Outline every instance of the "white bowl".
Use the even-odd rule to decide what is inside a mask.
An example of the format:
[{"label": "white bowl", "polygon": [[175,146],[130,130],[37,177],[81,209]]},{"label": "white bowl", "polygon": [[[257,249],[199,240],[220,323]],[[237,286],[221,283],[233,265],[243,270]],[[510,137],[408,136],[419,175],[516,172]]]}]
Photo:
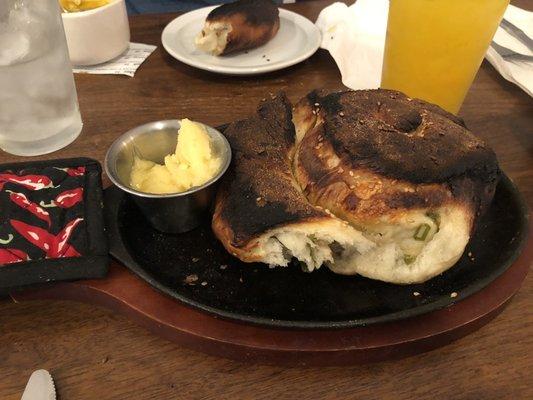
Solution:
[{"label": "white bowl", "polygon": [[89,66],[106,62],[122,54],[129,47],[130,33],[126,8],[124,0],[111,0],[109,4],[91,10],[69,13],[63,12],[62,16],[71,62],[74,66]]}]

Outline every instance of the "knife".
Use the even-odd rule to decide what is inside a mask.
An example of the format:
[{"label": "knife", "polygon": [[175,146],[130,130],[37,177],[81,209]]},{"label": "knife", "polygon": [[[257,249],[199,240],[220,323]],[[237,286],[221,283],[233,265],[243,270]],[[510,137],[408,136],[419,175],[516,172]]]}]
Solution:
[{"label": "knife", "polygon": [[56,400],[56,393],[53,379],[48,371],[41,369],[33,372],[29,379],[23,394],[21,400]]}]

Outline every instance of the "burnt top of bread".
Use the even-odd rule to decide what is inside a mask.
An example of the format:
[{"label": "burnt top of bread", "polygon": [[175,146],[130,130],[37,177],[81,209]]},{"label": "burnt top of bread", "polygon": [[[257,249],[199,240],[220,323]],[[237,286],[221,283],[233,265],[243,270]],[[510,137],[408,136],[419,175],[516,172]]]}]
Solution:
[{"label": "burnt top of bread", "polygon": [[230,222],[233,233],[233,245],[237,246],[260,234],[279,225],[327,215],[309,204],[294,181],[291,169],[291,158],[294,147],[295,135],[290,104],[285,94],[281,93],[262,103],[253,117],[230,124],[224,133],[231,145],[233,154],[233,161],[229,171],[224,178],[223,183],[218,195],[218,203],[222,205],[219,216],[224,220]]},{"label": "burnt top of bread", "polygon": [[277,6],[270,0],[239,0],[234,2],[222,5],[212,10],[208,15],[206,21],[211,22],[237,14],[241,14],[250,25],[274,24],[279,19],[279,11]]},{"label": "burnt top of bread", "polygon": [[311,92],[307,97],[308,106],[315,108],[323,121],[325,139],[331,143],[336,153],[354,168],[363,168],[390,178],[415,183],[448,183],[456,179],[467,178],[481,182],[492,183],[498,178],[499,170],[495,154],[484,142],[467,130],[462,120],[437,106],[418,99],[412,99],[400,92],[381,89],[376,90],[346,91],[323,95],[318,92]]}]

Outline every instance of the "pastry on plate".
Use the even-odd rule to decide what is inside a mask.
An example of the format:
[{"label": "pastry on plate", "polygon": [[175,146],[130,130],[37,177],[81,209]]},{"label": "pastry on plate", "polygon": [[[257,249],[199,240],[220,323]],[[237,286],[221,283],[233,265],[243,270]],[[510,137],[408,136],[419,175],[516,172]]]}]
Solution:
[{"label": "pastry on plate", "polygon": [[279,11],[276,5],[270,0],[238,0],[238,1],[222,5],[212,10],[207,16],[204,27],[195,39],[195,45],[199,49],[216,56],[224,55],[234,52],[241,51],[258,47],[270,41],[278,32],[280,23],[279,16]]},{"label": "pastry on plate", "polygon": [[283,94],[261,105],[256,115],[246,120],[231,124],[225,132],[235,154],[233,168],[219,191],[213,223],[214,232],[229,252],[246,262],[260,261],[273,266],[285,266],[295,257],[308,272],[324,265],[339,274],[359,274],[373,279],[402,284],[424,282],[453,266],[465,249],[479,216],[491,201],[500,174],[495,154],[486,144],[467,130],[460,119],[434,105],[388,90],[367,90],[324,94],[313,92],[299,102],[293,110]]}]

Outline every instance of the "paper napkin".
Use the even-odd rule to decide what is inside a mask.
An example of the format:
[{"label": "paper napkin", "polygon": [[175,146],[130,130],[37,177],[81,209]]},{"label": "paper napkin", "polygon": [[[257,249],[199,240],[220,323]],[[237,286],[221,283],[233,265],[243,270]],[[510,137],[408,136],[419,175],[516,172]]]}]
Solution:
[{"label": "paper napkin", "polygon": [[[533,96],[533,62],[520,60],[504,60],[491,46],[486,54],[486,58],[503,77],[509,81],[514,83],[531,96]],[[505,13],[504,18],[525,32],[531,38],[533,38],[533,12],[529,12],[509,4]],[[510,49],[518,53],[526,55],[533,55],[533,52],[525,45],[513,36],[503,29],[499,27],[494,37],[493,41],[500,45]]]},{"label": "paper napkin", "polygon": [[[316,22],[317,27],[321,30],[322,36],[321,47],[329,51],[337,64],[341,73],[343,85],[353,89],[372,89],[380,86],[388,14],[389,0],[357,0],[355,4],[348,6],[343,3],[335,3],[322,10]],[[516,84],[532,96],[533,90],[533,63],[521,61],[511,61],[503,60],[491,47],[487,53],[486,58],[502,75],[506,79]],[[504,17],[532,37],[533,33],[533,13],[509,5]],[[532,54],[528,48],[499,27],[494,39],[499,44],[526,55]]]},{"label": "paper napkin", "polygon": [[129,49],[124,52],[123,54],[116,58],[107,62],[93,66],[83,67],[73,67],[73,73],[103,74],[126,75],[132,77],[140,66],[156,48],[156,46],[138,43],[130,43]]},{"label": "paper napkin", "polygon": [[353,89],[365,89],[378,88],[380,83],[387,23],[389,0],[359,0],[354,4],[350,6],[337,2],[323,9],[316,22],[317,27],[321,30],[322,36],[321,47],[328,50],[339,67],[344,85]]}]

